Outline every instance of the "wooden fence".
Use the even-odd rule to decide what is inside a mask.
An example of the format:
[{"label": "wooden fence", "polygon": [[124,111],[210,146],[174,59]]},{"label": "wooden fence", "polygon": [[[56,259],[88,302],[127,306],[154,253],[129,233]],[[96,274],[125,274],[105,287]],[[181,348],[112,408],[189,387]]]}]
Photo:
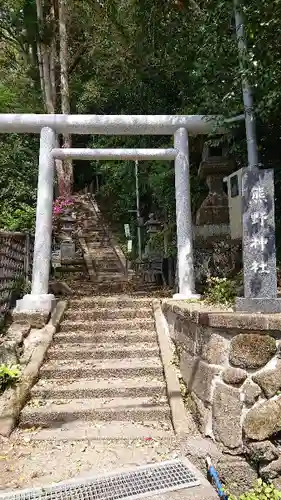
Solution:
[{"label": "wooden fence", "polygon": [[0,320],[3,320],[5,316],[11,307],[14,306],[15,299],[23,295],[25,285],[31,279],[32,267],[33,249],[34,237],[27,233],[0,231]]}]

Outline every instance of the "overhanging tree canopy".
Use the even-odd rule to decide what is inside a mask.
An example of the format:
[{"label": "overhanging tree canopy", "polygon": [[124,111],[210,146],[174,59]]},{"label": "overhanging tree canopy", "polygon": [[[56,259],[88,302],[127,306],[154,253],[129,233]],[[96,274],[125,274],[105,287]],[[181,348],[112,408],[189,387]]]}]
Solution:
[{"label": "overhanging tree canopy", "polygon": [[[216,113],[231,116],[242,113],[241,80],[234,24],[232,0],[166,0],[137,0],[107,0],[103,2],[86,0],[71,0],[67,3],[69,92],[71,113],[81,112],[101,114]],[[0,112],[42,112],[44,107],[41,95],[37,48],[39,39],[50,47],[54,31],[59,42],[58,30],[50,14],[52,7],[58,5],[50,0],[43,0],[43,7],[47,22],[42,33],[38,28],[35,0],[0,0],[1,29],[1,57]],[[279,167],[281,68],[280,29],[281,0],[251,0],[244,4],[249,44],[249,54],[246,70],[254,88],[259,128],[259,145],[264,163]],[[161,214],[168,213],[173,220],[173,173],[161,161],[151,165],[148,172],[140,173],[142,207],[147,212],[156,204]],[[130,163],[101,163],[98,168],[105,172],[103,193],[114,205],[114,213],[120,220],[134,201],[132,170]],[[192,148],[193,207],[197,206],[205,186],[199,185],[196,175],[202,145],[200,140],[193,140]],[[119,139],[90,137],[82,142],[86,146],[145,146],[138,138]],[[243,129],[236,134],[233,146],[238,162],[245,162],[245,141]],[[19,158],[13,158],[4,137],[1,147],[7,160],[16,165],[10,174],[16,180],[23,161]],[[85,178],[89,178],[89,169],[84,165],[79,171],[74,183],[81,186]],[[55,63],[56,88],[60,87],[58,48]],[[164,138],[155,138],[148,146],[169,146]],[[26,185],[35,185],[33,178],[27,174]],[[73,137],[73,146],[81,145],[81,138]],[[280,180],[276,171],[277,199]],[[0,203],[4,204],[4,192],[0,193]],[[37,149],[33,148],[34,163],[36,163]],[[27,142],[21,142],[23,151]],[[60,93],[57,104],[60,108]],[[34,203],[28,198],[27,203]]]}]

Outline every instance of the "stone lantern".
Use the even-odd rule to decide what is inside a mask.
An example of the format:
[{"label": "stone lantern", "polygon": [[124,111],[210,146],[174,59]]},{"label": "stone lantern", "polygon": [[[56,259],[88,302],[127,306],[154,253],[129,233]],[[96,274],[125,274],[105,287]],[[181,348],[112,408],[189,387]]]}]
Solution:
[{"label": "stone lantern", "polygon": [[223,224],[229,224],[228,199],[223,188],[223,178],[231,173],[235,170],[235,163],[234,159],[227,157],[227,148],[223,147],[215,147],[213,148],[207,145],[204,145],[202,157],[198,172],[199,177],[205,180],[209,190],[208,195],[202,203],[196,215],[196,226],[220,226]]},{"label": "stone lantern", "polygon": [[76,219],[71,213],[67,213],[60,218],[61,228],[59,237],[61,241],[60,246],[60,253],[61,261],[70,260],[75,257],[75,244],[73,240],[73,235],[75,227]]},{"label": "stone lantern", "polygon": [[155,249],[154,251],[152,247],[151,249],[151,244],[150,240],[153,236],[154,235],[161,230],[162,224],[161,222],[154,218],[154,213],[150,213],[149,216],[148,220],[146,221],[144,225],[146,228],[147,234],[149,235],[149,239],[145,247],[145,251],[144,255],[147,257],[152,256],[150,255],[155,255]]},{"label": "stone lantern", "polygon": [[152,214],[149,214],[149,218],[147,222],[144,224],[147,229],[147,233],[150,234],[154,234],[158,232],[160,230],[162,223],[154,218],[154,213],[150,213]]},{"label": "stone lantern", "polygon": [[235,160],[228,156],[228,151],[226,147],[213,147],[205,144],[203,149],[202,160],[199,167],[198,174],[200,178],[205,180],[209,190],[209,193],[202,203],[196,214],[196,224],[194,228],[194,255],[195,265],[196,283],[198,290],[208,277],[213,276],[223,277],[228,276],[237,268],[241,254],[239,244],[232,241],[230,237],[228,198],[224,190],[223,178],[236,170]]},{"label": "stone lantern", "polygon": [[75,218],[71,215],[65,215],[60,218],[61,225],[60,236],[61,240],[66,241],[72,241],[72,237],[74,230],[75,222]]}]

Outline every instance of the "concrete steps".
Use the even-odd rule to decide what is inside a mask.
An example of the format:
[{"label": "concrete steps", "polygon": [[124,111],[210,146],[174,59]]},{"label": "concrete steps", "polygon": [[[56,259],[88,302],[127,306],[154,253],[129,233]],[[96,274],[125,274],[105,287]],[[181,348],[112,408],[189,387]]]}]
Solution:
[{"label": "concrete steps", "polygon": [[98,308],[80,309],[68,310],[65,315],[65,319],[74,321],[84,317],[87,321],[106,320],[129,319],[134,319],[153,318],[152,311],[150,307],[134,308],[127,308],[124,307],[120,308]]},{"label": "concrete steps", "polygon": [[32,391],[32,397],[38,400],[55,399],[79,399],[83,398],[87,399],[92,398],[115,398],[117,393],[119,397],[153,397],[165,396],[166,392],[166,386],[163,380],[155,378],[148,381],[146,378],[138,377],[138,379],[132,378],[122,379],[107,378],[109,379],[77,379],[59,382],[55,379],[45,380],[40,380],[34,387]]},{"label": "concrete steps", "polygon": [[117,258],[116,254],[113,248],[110,246],[105,247],[101,249],[97,249],[94,247],[92,245],[88,238],[86,238],[86,239],[88,246],[89,249],[93,248],[95,250],[97,257],[108,256],[106,257],[110,260],[112,259],[116,260]]},{"label": "concrete steps", "polygon": [[94,249],[103,248],[107,248],[110,244],[110,240],[104,239],[101,238],[101,239],[98,240],[98,239],[93,243],[94,242],[89,243],[88,246],[90,250]]},{"label": "concrete steps", "polygon": [[121,271],[120,266],[119,266],[115,263],[109,264],[105,262],[103,261],[105,260],[97,261],[95,258],[95,263],[96,267],[100,270],[98,271],[101,272],[105,271],[109,273],[118,273]]},{"label": "concrete steps", "polygon": [[135,330],[145,330],[154,329],[154,320],[151,318],[117,319],[115,320],[82,320],[80,322],[78,317],[76,321],[72,320],[65,320],[61,325],[60,332],[82,330],[94,333],[97,332],[109,331],[124,330],[131,332]]},{"label": "concrete steps", "polygon": [[52,348],[48,350],[48,360],[54,360],[52,359],[60,360],[67,359],[71,360],[100,359],[125,359],[138,358],[140,359],[154,357],[158,355],[159,351],[158,346],[137,347],[133,345],[129,347],[123,345],[118,347],[108,347],[106,346],[98,348],[93,348],[92,344],[90,349],[88,344],[81,343],[79,346],[66,344],[60,344],[60,349]]},{"label": "concrete steps", "polygon": [[88,422],[79,421],[75,421],[64,423],[55,429],[45,428],[33,432],[29,432],[29,438],[34,441],[53,441],[58,440],[58,434],[60,441],[76,441],[93,440],[128,441],[140,439],[148,440],[155,439],[161,439],[162,443],[166,439],[169,443],[173,438],[173,430],[171,424],[168,420],[158,421],[160,420],[146,420],[144,423],[136,421],[132,422],[122,421],[122,426],[119,421],[100,421],[96,420],[95,422],[87,421]]},{"label": "concrete steps", "polygon": [[146,343],[157,342],[156,332],[152,331],[139,330],[129,331],[124,330],[120,329],[121,330],[110,331],[106,331],[101,333],[93,332],[90,333],[86,331],[82,330],[71,331],[63,332],[56,333],[55,338],[56,343],[59,344],[67,342],[68,344],[73,343],[90,343],[95,342],[97,346],[100,343],[113,342],[127,345],[131,343],[135,344],[138,343]]},{"label": "concrete steps", "polygon": [[136,298],[124,294],[118,295],[105,297],[97,296],[84,297],[79,299],[73,299],[71,298],[69,303],[71,310],[76,309],[87,309],[112,308],[123,307],[128,308],[151,308],[151,298],[146,297],[138,297]]},{"label": "concrete steps", "polygon": [[77,283],[72,283],[72,289],[78,293],[76,294],[83,295],[91,295],[104,294],[102,293],[109,294],[123,293],[124,288],[128,285],[128,281],[124,278],[124,280],[118,282],[106,281],[93,283],[88,281]]},{"label": "concrete steps", "polygon": [[26,406],[21,416],[21,427],[31,427],[35,426],[44,427],[51,427],[61,423],[70,422],[77,420],[90,421],[94,420],[111,421],[112,419],[124,421],[130,421],[134,420],[138,421],[147,419],[158,420],[170,420],[170,409],[168,404],[155,401],[153,398],[145,397],[126,398],[120,397],[116,397],[111,399],[100,398],[82,399],[72,399],[68,402],[58,400],[42,406],[36,406],[36,400],[32,400],[30,405]]},{"label": "concrete steps", "polygon": [[126,280],[126,278],[124,274],[124,272],[120,271],[120,270],[116,272],[107,271],[107,270],[98,268],[97,277],[99,281],[104,281],[115,280],[113,281],[120,280]]},{"label": "concrete steps", "polygon": [[85,360],[76,360],[74,364],[68,360],[50,360],[45,363],[40,372],[40,378],[50,378],[61,379],[66,380],[70,378],[89,378],[93,377],[100,378],[108,378],[106,377],[119,378],[121,377],[126,378],[145,376],[143,377],[163,377],[163,368],[159,357],[152,357],[147,359],[107,359]]}]

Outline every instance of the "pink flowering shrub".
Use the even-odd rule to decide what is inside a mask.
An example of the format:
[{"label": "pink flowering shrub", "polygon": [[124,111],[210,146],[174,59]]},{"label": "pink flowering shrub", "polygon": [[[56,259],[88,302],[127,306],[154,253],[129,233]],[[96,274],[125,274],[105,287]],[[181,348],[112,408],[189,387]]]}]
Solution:
[{"label": "pink flowering shrub", "polygon": [[61,222],[60,218],[64,215],[67,210],[73,210],[74,208],[74,202],[71,198],[67,197],[59,197],[54,201],[53,206],[53,234],[55,235],[59,233],[61,229]]},{"label": "pink flowering shrub", "polygon": [[74,208],[74,204],[73,200],[69,198],[60,197],[56,199],[53,204],[53,216],[56,217],[63,215],[66,210],[72,209]]}]

